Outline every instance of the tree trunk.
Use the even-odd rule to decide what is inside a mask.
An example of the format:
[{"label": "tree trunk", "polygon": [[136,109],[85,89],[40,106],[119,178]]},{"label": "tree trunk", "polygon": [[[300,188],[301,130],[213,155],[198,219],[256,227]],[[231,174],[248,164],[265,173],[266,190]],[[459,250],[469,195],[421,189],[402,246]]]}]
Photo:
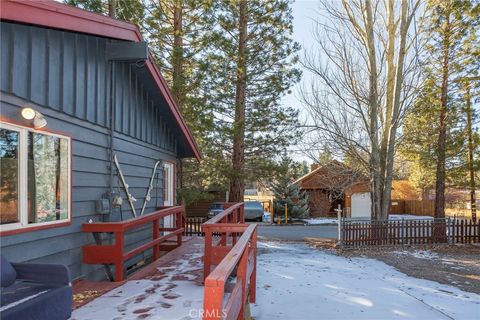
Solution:
[{"label": "tree trunk", "polygon": [[380,159],[380,152],[378,144],[378,93],[377,89],[378,81],[374,34],[374,24],[371,4],[371,0],[366,0],[365,4],[366,10],[366,36],[368,53],[369,67],[369,107],[370,129],[371,157],[370,161],[372,206],[372,219],[379,219],[381,210],[381,193],[382,195],[381,184]]},{"label": "tree trunk", "polygon": [[450,39],[450,9],[446,13],[445,31],[443,42],[442,82],[441,85],[441,106],[439,118],[439,128],[437,152],[436,184],[435,205],[435,218],[445,218],[445,173],[446,151],[446,120],[448,104],[448,89],[449,67]]},{"label": "tree trunk", "polygon": [[392,108],[390,118],[386,121],[390,123],[389,131],[384,133],[388,137],[388,141],[386,153],[386,158],[385,179],[383,187],[383,194],[381,220],[388,220],[388,216],[390,207],[391,195],[393,176],[393,169],[397,130],[398,126],[398,120],[400,117],[401,101],[400,103],[402,86],[404,79],[404,62],[406,51],[407,32],[409,27],[409,22],[407,17],[408,13],[408,4],[407,0],[402,0],[401,11],[400,34],[400,40],[397,64],[395,73],[396,75],[393,94],[392,97]]},{"label": "tree trunk", "polygon": [[245,185],[244,185],[245,141],[245,102],[246,80],[246,51],[247,29],[247,4],[246,0],[242,0],[238,2],[239,14],[239,36],[238,51],[236,89],[235,106],[234,134],[233,137],[233,153],[232,158],[233,170],[230,185],[230,202],[239,202],[243,201],[243,197]]},{"label": "tree trunk", "polygon": [[183,10],[181,0],[175,0],[174,3],[173,30],[173,40],[172,63],[172,94],[176,102],[180,109],[182,109],[184,102],[184,86],[183,63],[183,27],[182,16]]},{"label": "tree trunk", "polygon": [[386,55],[387,69],[387,76],[385,104],[385,119],[383,119],[383,131],[380,155],[382,179],[380,187],[382,191],[381,208],[380,218],[384,220],[388,218],[388,207],[386,211],[384,207],[389,206],[389,194],[386,198],[386,190],[390,188],[391,184],[391,176],[390,179],[390,187],[388,184],[389,177],[387,168],[390,160],[389,156],[390,148],[390,134],[393,123],[392,118],[394,106],[395,86],[396,67],[395,66],[395,40],[396,32],[394,0],[388,0],[388,22],[387,26],[388,38],[388,46]]},{"label": "tree trunk", "polygon": [[475,179],[475,175],[473,163],[474,159],[473,158],[473,147],[472,126],[471,103],[470,84],[467,80],[466,87],[466,125],[468,148],[468,167],[470,179],[469,183],[470,189],[470,195],[471,209],[472,219],[476,222],[476,196],[475,192],[476,190]]},{"label": "tree trunk", "polygon": [[[184,107],[185,97],[185,87],[183,69],[184,59],[183,52],[184,54],[183,41],[183,9],[181,0],[175,0],[173,4],[173,39],[172,58],[171,62],[172,66],[172,84],[171,91],[175,101],[180,109],[181,111]],[[183,186],[183,170],[178,173],[179,184],[182,189]],[[180,165],[183,169],[183,159],[180,159]]]},{"label": "tree trunk", "polygon": [[118,0],[108,0],[108,13],[109,17],[114,18],[116,18],[116,1]]}]

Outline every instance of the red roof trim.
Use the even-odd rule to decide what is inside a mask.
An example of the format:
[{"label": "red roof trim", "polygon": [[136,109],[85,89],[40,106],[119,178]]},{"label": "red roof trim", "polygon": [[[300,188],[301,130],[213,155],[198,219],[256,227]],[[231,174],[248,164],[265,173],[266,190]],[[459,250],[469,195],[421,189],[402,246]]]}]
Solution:
[{"label": "red roof trim", "polygon": [[[0,4],[0,16],[2,20],[7,20],[65,30],[89,34],[121,40],[127,40],[136,42],[143,41],[141,34],[135,25],[98,14],[52,1],[33,1],[11,0],[2,0]],[[188,144],[197,159],[200,160],[201,156],[192,134],[180,112],[178,107],[175,102],[165,81],[150,54],[146,65],[158,88],[164,97]]]}]

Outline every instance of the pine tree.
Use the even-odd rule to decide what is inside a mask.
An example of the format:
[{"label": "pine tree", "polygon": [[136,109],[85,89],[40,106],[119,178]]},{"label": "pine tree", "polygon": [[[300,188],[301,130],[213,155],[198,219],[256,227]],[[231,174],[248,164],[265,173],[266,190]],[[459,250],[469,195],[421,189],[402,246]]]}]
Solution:
[{"label": "pine tree", "polygon": [[145,7],[142,0],[63,0],[66,4],[78,7],[87,10],[110,16],[110,17],[124,20],[137,25],[142,31],[143,22],[145,18]]},{"label": "pine tree", "polygon": [[215,147],[224,150],[222,168],[227,169],[225,174],[229,178],[232,201],[242,201],[245,179],[253,180],[270,175],[275,166],[274,159],[280,150],[299,139],[296,129],[298,111],[293,108],[280,105],[280,99],[300,77],[300,71],[293,66],[297,60],[296,53],[299,47],[292,39],[292,15],[288,0],[271,0],[235,1],[221,0],[214,3],[214,16],[215,26],[209,40],[210,46],[205,57],[206,69],[208,73],[208,83],[205,89],[207,102],[215,112]]},{"label": "pine tree", "polygon": [[295,218],[304,218],[308,216],[309,212],[309,203],[308,196],[305,191],[301,191],[299,185],[292,183],[304,173],[304,164],[296,162],[289,158],[284,153],[281,161],[278,165],[278,174],[275,180],[270,185],[270,189],[272,190],[274,197],[274,206],[275,214],[283,216],[286,204],[288,211],[288,216]]},{"label": "pine tree", "polygon": [[308,201],[308,197],[305,191],[301,191],[299,185],[291,183],[293,182],[286,176],[277,181],[271,184],[271,189],[274,195],[274,205],[275,215],[283,216],[285,208],[285,204],[287,206],[288,216],[294,218],[304,218],[308,217],[309,212]]},{"label": "pine tree", "polygon": [[[425,194],[430,189],[435,188],[436,178],[436,171],[438,152],[439,113],[441,108],[440,93],[440,88],[436,85],[436,81],[434,75],[429,75],[419,96],[411,109],[404,122],[402,142],[399,150],[401,155],[411,163],[409,178],[412,183]],[[457,173],[462,170],[465,160],[464,132],[458,124],[461,119],[460,105],[452,101],[450,104],[449,114],[446,125],[447,129],[446,133],[445,154],[445,181],[447,185],[461,185],[465,179]]]},{"label": "pine tree", "polygon": [[468,49],[468,40],[470,36],[479,37],[475,28],[478,11],[476,1],[454,0],[433,0],[428,3],[427,8],[430,15],[428,20],[431,38],[429,49],[431,56],[429,60],[433,70],[437,72],[439,83],[435,83],[439,89],[439,104],[437,152],[435,195],[435,218],[445,218],[445,195],[446,161],[448,118],[454,109],[452,106],[457,85],[453,81],[455,77],[459,77],[466,70],[465,57],[467,53],[465,45]]},{"label": "pine tree", "polygon": [[172,94],[196,140],[203,157],[200,163],[193,159],[183,159],[180,175],[180,187],[185,188],[197,188],[212,185],[208,180],[209,174],[214,174],[208,169],[213,165],[211,161],[216,158],[215,152],[212,148],[211,135],[213,128],[213,120],[212,111],[205,103],[204,95],[202,91],[205,71],[201,62],[202,56],[208,43],[205,36],[211,28],[211,2],[206,0],[162,0],[150,3],[147,7],[149,14],[145,23],[151,48],[161,71],[170,87]]}]

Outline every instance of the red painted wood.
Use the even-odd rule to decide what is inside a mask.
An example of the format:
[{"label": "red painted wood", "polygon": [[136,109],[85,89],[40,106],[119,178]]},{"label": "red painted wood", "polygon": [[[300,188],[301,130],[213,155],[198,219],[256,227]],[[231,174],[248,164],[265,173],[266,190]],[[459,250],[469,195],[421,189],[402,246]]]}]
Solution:
[{"label": "red painted wood", "polygon": [[234,320],[235,320],[239,319],[239,315],[242,308],[243,310],[242,295],[243,281],[239,279],[236,283],[233,290],[232,291],[225,306],[225,310],[229,310],[229,311],[226,315],[225,320],[229,319]]},{"label": "red painted wood", "polygon": [[[89,264],[115,264],[115,281],[122,281],[124,278],[124,262],[134,256],[150,248],[154,247],[153,258],[155,260],[159,258],[159,251],[166,249],[170,250],[180,246],[182,242],[182,234],[184,233],[183,222],[183,217],[185,210],[183,206],[177,206],[164,209],[158,210],[153,213],[140,217],[124,221],[117,222],[82,224],[82,232],[98,232],[115,233],[115,245],[89,245],[83,247],[83,262]],[[152,240],[133,249],[125,253],[124,242],[125,232],[129,230],[149,224],[151,222],[153,230],[152,235]],[[159,219],[170,215],[174,215],[175,228],[159,228]],[[159,245],[172,238],[177,238],[173,245],[165,246]],[[168,231],[168,235],[159,236],[160,231]]]},{"label": "red painted wood", "polygon": [[106,245],[102,246],[92,245],[87,246],[83,246],[83,262],[87,264],[95,264],[99,263],[104,264],[115,263],[116,259],[116,254],[115,250],[117,249],[117,245]]},{"label": "red painted wood", "polygon": [[[212,272],[206,278],[204,282],[204,315],[203,319],[243,319],[244,305],[247,301],[247,297],[250,296],[250,302],[255,302],[256,272],[256,246],[257,226],[253,224],[248,226],[237,242]],[[227,280],[235,268],[237,268],[236,284],[225,305],[223,304],[225,291]],[[206,231],[206,235],[211,233]],[[206,254],[205,258],[209,259]]]}]

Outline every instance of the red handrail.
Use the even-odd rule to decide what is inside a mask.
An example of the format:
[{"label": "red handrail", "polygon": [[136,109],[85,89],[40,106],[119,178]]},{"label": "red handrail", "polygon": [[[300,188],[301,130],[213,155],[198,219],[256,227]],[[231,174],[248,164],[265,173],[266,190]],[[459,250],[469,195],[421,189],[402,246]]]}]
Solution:
[{"label": "red handrail", "polygon": [[[204,226],[212,225],[213,224],[225,222],[224,220],[230,220],[231,218],[235,219],[236,214],[238,214],[238,221],[244,222],[243,209],[244,204],[242,201],[241,203],[237,203],[233,204],[229,203],[226,203],[225,206],[230,206],[217,215],[205,222],[203,225]],[[237,211],[240,210],[240,212]]]},{"label": "red handrail", "polygon": [[[212,267],[221,261],[236,242],[237,240],[237,235],[244,232],[247,227],[244,220],[244,203],[239,203],[233,204],[229,203],[225,205],[229,208],[227,208],[219,214],[202,224],[202,229],[205,234],[204,273],[204,280],[211,271]],[[213,234],[220,235],[220,239],[214,246],[213,239]],[[231,242],[230,244],[227,237],[231,236]]]},{"label": "red handrail", "polygon": [[[218,266],[205,278],[203,320],[220,319],[244,319],[244,306],[247,301],[248,296],[251,303],[255,302],[256,288],[256,256],[257,226],[254,224],[248,226],[239,240],[222,260]],[[236,282],[230,292],[228,299],[223,303],[225,294],[227,290],[226,286],[227,280],[237,266]]]},{"label": "red handrail", "polygon": [[[115,264],[115,281],[122,281],[124,278],[123,266],[125,261],[142,252],[153,247],[153,260],[159,259],[159,250],[171,250],[181,245],[182,241],[182,235],[184,231],[184,216],[185,210],[182,205],[159,210],[147,215],[119,222],[103,222],[82,224],[82,232],[90,232],[95,235],[99,233],[115,233],[115,243],[112,245],[103,245],[99,237],[95,237],[97,244],[83,246],[83,262],[87,264],[102,264],[106,265]],[[143,226],[152,222],[152,240],[125,253],[124,243],[125,233],[129,230]],[[173,216],[175,227],[167,228],[160,228],[160,219],[167,216]],[[173,237],[177,238],[176,245],[164,246],[160,246],[161,243]],[[166,231],[169,233],[160,237],[160,231]]]}]

